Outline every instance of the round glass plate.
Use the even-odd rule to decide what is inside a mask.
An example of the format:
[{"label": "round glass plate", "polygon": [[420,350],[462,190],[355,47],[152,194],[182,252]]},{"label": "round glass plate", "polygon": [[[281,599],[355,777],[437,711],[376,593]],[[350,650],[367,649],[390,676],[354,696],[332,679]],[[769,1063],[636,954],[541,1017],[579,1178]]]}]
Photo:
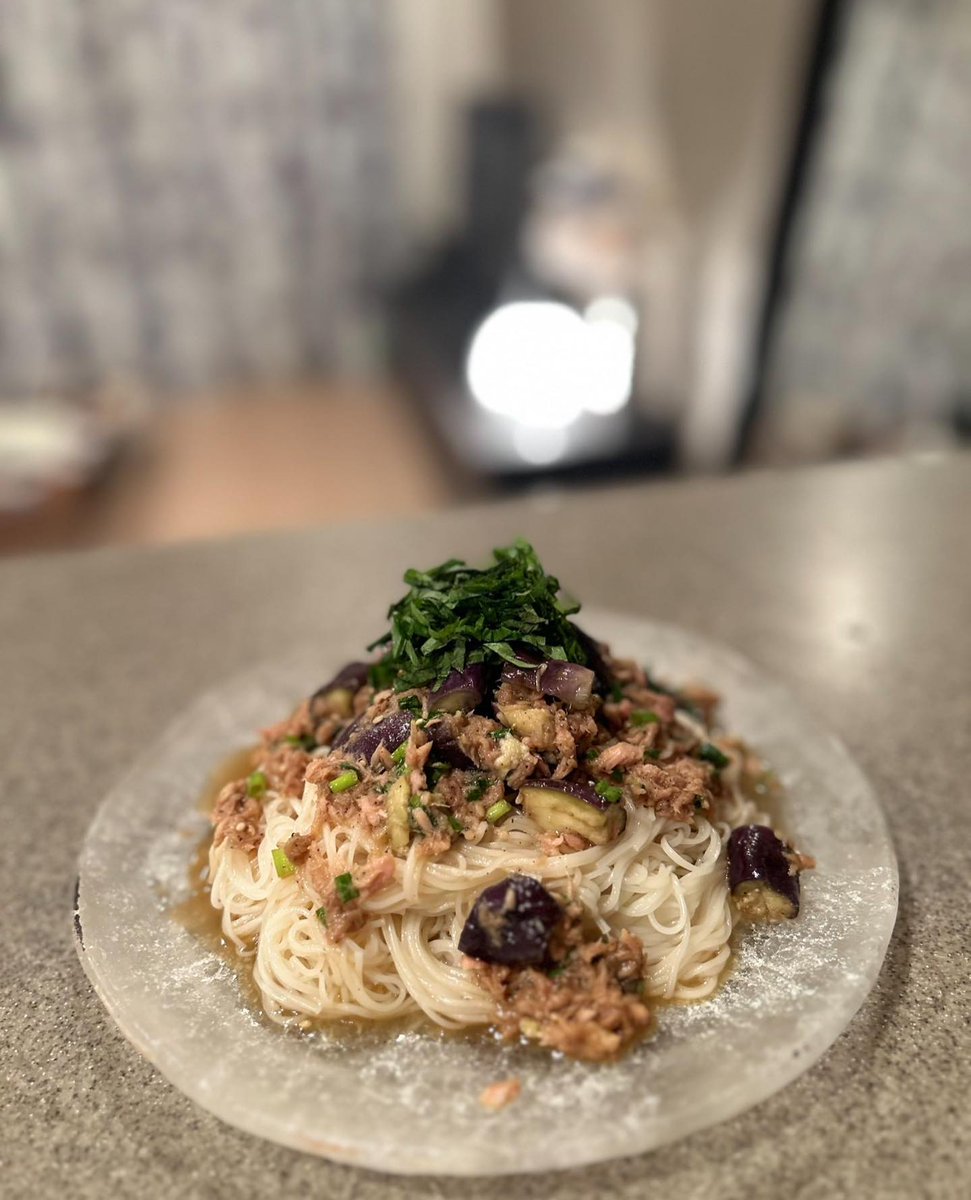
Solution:
[{"label": "round glass plate", "polygon": [[[646,1151],[739,1113],[774,1093],[813,1064],[846,1027],[878,976],[896,914],[898,870],[877,797],[839,740],[818,726],[789,694],[736,655],[684,630],[630,617],[584,610],[584,627],[670,681],[702,680],[723,692],[723,726],[746,737],[779,773],[787,790],[779,822],[800,848],[816,856],[819,869],[804,876],[802,913],[794,922],[753,930],[742,940],[735,971],[711,1001],[660,1009],[657,1033],[617,1064],[589,1065],[493,1043],[406,1033],[345,1039],[279,1030],[254,1012],[231,965],[175,921],[171,908],[188,894],[188,865],[208,825],[197,804],[204,782],[222,758],[253,741],[254,730],[279,718],[355,650],[333,644],[291,660],[255,667],[197,701],[103,802],[81,854],[77,921],[79,959],[104,1004],[127,1038],[179,1089],[218,1117],[252,1133],[317,1155],[391,1172],[489,1175],[560,1168]],[[485,1085],[514,1075],[523,1082],[520,1100],[496,1114],[486,1113],[478,1099]]]}]

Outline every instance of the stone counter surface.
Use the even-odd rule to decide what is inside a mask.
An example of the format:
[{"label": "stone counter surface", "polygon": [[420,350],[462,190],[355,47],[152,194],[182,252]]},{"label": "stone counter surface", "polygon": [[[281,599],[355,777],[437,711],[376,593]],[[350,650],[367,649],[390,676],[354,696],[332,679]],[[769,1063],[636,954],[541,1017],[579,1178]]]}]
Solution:
[{"label": "stone counter surface", "polygon": [[[0,1038],[0,1194],[4,1197],[318,1197],[609,1198],[669,1195],[733,1200],[971,1196],[971,1062],[969,769],[971,751],[971,459],[956,457],[883,462],[537,498],[405,522],[389,521],[151,550],[119,550],[5,562],[0,567],[0,768],[2,772]],[[187,1101],[126,1043],[101,1008],[75,958],[69,923],[75,858],[97,804],[137,755],[194,697],[254,659],[294,645],[303,629],[362,611],[378,630],[405,568],[458,554],[473,560],[519,533],[533,539],[550,570],[590,603],[672,621],[733,646],[775,676],[844,738],[882,796],[901,864],[901,910],[882,976],[860,1013],[819,1064],[771,1100],[733,1120],[650,1155],[551,1176],[469,1180],[399,1178],[331,1164],[256,1139],[223,1125]]]}]

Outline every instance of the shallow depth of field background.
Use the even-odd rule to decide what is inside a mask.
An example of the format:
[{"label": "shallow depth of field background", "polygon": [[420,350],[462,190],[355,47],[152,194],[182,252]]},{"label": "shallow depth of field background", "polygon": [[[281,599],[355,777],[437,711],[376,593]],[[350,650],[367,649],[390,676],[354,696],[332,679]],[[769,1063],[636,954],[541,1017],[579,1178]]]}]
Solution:
[{"label": "shallow depth of field background", "polygon": [[0,9],[0,552],[151,542],[428,510],[488,496],[875,455],[947,453],[966,445],[971,418],[971,10],[962,0],[283,0],[92,0],[6,0]]}]

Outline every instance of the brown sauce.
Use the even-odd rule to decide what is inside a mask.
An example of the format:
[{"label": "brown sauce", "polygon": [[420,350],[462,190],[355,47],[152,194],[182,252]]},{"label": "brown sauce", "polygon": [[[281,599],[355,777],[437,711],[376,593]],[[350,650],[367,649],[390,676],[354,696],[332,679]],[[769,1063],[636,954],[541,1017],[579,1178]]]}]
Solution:
[{"label": "brown sauce", "polygon": [[[438,1039],[457,1040],[470,1043],[501,1042],[500,1035],[490,1026],[483,1025],[457,1030],[446,1030],[421,1013],[412,1013],[379,1021],[348,1017],[339,1020],[295,1017],[284,1026],[272,1022],[263,1009],[259,990],[253,977],[253,958],[241,958],[222,933],[220,912],[211,905],[209,880],[209,853],[212,834],[207,833],[195,849],[188,868],[189,896],[170,910],[173,918],[188,932],[233,969],[239,982],[240,996],[252,1015],[285,1033],[305,1034],[317,1031],[339,1039],[379,1039],[383,1041],[403,1033],[417,1033]],[[213,772],[200,794],[199,809],[210,814],[222,787],[250,773],[255,747],[247,747],[228,756]],[[639,1040],[649,1040],[658,1030],[658,1009],[670,1007],[706,1003],[714,997],[734,971],[737,958],[735,948],[744,931],[736,924],[730,939],[730,956],[720,974],[714,991],[706,996],[687,1000],[649,997],[651,1021]],[[751,781],[745,789],[764,809],[771,810],[782,790],[772,776],[768,786]],[[546,1055],[548,1051],[525,1038],[519,1044],[531,1052]]]}]

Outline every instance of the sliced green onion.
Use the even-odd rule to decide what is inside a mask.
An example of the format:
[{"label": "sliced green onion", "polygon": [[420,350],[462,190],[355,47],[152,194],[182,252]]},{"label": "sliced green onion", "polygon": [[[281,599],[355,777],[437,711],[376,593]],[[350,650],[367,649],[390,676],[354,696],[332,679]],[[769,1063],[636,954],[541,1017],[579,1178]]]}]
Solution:
[{"label": "sliced green onion", "polygon": [[496,802],[489,807],[486,812],[486,820],[490,823],[495,825],[508,815],[512,810],[512,805],[504,799]]},{"label": "sliced green onion", "polygon": [[293,875],[296,869],[293,863],[291,862],[282,848],[276,847],[272,849],[272,858],[276,872],[279,878],[284,878]]},{"label": "sliced green onion", "polygon": [[262,771],[257,770],[250,774],[247,780],[247,793],[250,797],[259,798],[265,794],[268,788],[268,780],[266,774]]},{"label": "sliced green onion", "polygon": [[407,742],[401,745],[394,750],[391,755],[391,759],[395,764],[399,765],[403,763],[405,759],[407,751]]},{"label": "sliced green onion", "polygon": [[328,923],[327,911],[325,907],[321,907],[316,910],[316,915],[321,924],[326,927]]},{"label": "sliced green onion", "polygon": [[438,784],[445,775],[449,773],[451,767],[446,763],[437,762],[432,764],[428,774],[433,788]]},{"label": "sliced green onion", "polygon": [[658,723],[660,719],[656,712],[649,710],[634,710],[630,716],[630,723],[637,727]]},{"label": "sliced green onion", "polygon": [[352,876],[349,872],[337,876],[334,880],[335,887],[339,898],[345,904],[359,897],[359,891],[354,885]]},{"label": "sliced green onion", "polygon": [[359,778],[357,771],[353,769],[348,769],[343,772],[334,779],[330,784],[330,790],[334,793],[341,793],[349,790],[358,784]]},{"label": "sliced green onion", "polygon": [[704,742],[698,753],[698,757],[710,763],[717,769],[722,769],[730,764],[730,758],[710,742]]},{"label": "sliced green onion", "polygon": [[617,803],[623,799],[623,792],[621,788],[602,779],[595,787],[595,792],[610,803]]},{"label": "sliced green onion", "polygon": [[287,735],[284,740],[291,746],[301,748],[308,752],[316,748],[317,743],[313,736],[309,734],[301,735]]},{"label": "sliced green onion", "polygon": [[453,831],[458,832],[463,831],[464,827],[462,823],[453,813],[448,813],[448,821]]}]

